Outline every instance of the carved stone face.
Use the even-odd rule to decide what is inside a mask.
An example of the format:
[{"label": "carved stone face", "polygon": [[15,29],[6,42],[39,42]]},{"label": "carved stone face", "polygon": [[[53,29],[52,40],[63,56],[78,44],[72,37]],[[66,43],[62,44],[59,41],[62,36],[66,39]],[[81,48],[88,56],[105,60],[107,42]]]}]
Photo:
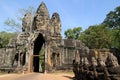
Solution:
[{"label": "carved stone face", "polygon": [[32,22],[31,23],[32,19],[32,15],[30,13],[26,13],[24,16],[24,18],[22,20],[22,24],[23,28],[22,26],[23,31],[28,32],[30,31],[31,24]]},{"label": "carved stone face", "polygon": [[91,60],[93,65],[96,66],[97,66],[97,59],[96,61],[95,57],[91,57],[93,58]]},{"label": "carved stone face", "polygon": [[49,24],[50,19],[48,11],[46,5],[43,3],[41,3],[41,4],[38,8],[35,14],[34,21],[33,19],[33,24],[34,30],[38,30],[36,31],[43,30],[43,31],[47,30],[47,27]]},{"label": "carved stone face", "polygon": [[89,65],[89,62],[86,56],[84,59],[84,63],[85,65]]},{"label": "carved stone face", "polygon": [[52,16],[51,21],[52,26],[54,30],[54,34],[59,35],[60,35],[61,31],[61,24],[60,19],[58,13],[54,13]]}]

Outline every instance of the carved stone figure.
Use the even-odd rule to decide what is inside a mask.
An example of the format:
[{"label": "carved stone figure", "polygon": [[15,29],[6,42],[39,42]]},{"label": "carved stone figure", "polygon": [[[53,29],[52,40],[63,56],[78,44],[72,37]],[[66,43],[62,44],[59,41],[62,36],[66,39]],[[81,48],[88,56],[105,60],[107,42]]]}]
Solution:
[{"label": "carved stone figure", "polygon": [[30,32],[32,20],[32,16],[31,13],[27,13],[23,16],[25,17],[22,19],[22,31],[25,32]]},{"label": "carved stone figure", "polygon": [[87,66],[90,64],[86,56],[84,59],[84,60],[83,64]]},{"label": "carved stone figure", "polygon": [[53,31],[55,35],[60,35],[61,33],[61,22],[59,16],[59,14],[58,13],[54,13],[52,16],[51,21],[52,29],[52,33]]},{"label": "carved stone figure", "polygon": [[[34,71],[36,72],[39,71],[39,57],[41,53],[41,51],[43,51],[43,55],[42,57],[46,66],[46,63],[49,67],[49,71],[51,66],[51,70],[55,64],[58,68],[63,67],[64,64],[72,64],[72,58],[79,58],[79,56],[75,55],[75,53],[79,55],[80,52],[78,51],[80,50],[83,52],[84,56],[85,57],[86,57],[85,55],[89,53],[89,49],[81,42],[82,41],[75,40],[62,39],[61,32],[61,23],[60,18],[58,13],[53,13],[52,18],[48,17],[50,16],[46,6],[44,2],[42,2],[38,8],[34,16],[32,17],[33,16],[29,13],[26,13],[22,21],[22,31],[24,31],[20,33],[16,36],[16,40],[11,41],[16,43],[12,46],[11,51],[13,50],[15,51],[7,57],[9,57],[8,59],[12,57],[12,59],[15,59],[12,62],[12,64],[16,65],[16,67],[22,68],[24,65],[28,70],[29,72]],[[54,65],[52,65],[52,62],[51,55],[53,55],[52,58],[53,56]],[[5,53],[9,53],[10,51],[6,50]],[[85,64],[88,64],[87,61],[85,61]],[[10,63],[12,61],[5,61]],[[62,44],[62,40],[63,42],[65,44]],[[16,54],[12,56],[11,56],[12,54]],[[53,54],[51,53],[55,53],[55,55]],[[47,69],[46,67],[45,65],[45,69]],[[79,42],[76,44],[77,41]],[[77,45],[78,43],[80,45]],[[9,49],[8,47],[7,49]],[[1,61],[1,57],[0,59]],[[7,51],[9,52],[6,52]]]},{"label": "carved stone figure", "polygon": [[109,67],[118,67],[119,66],[117,58],[111,53],[109,53],[107,58],[106,61],[106,65]]},{"label": "carved stone figure", "polygon": [[43,1],[38,8],[35,14],[33,21],[33,29],[38,31],[42,30],[40,31],[44,31],[47,30],[50,20],[49,13],[45,4],[44,3]]},{"label": "carved stone figure", "polygon": [[94,56],[93,58],[92,56],[91,62],[93,66],[97,66],[98,64],[97,65],[97,61]]},{"label": "carved stone figure", "polygon": [[100,58],[98,58],[98,65],[101,66],[106,66],[104,61]]}]

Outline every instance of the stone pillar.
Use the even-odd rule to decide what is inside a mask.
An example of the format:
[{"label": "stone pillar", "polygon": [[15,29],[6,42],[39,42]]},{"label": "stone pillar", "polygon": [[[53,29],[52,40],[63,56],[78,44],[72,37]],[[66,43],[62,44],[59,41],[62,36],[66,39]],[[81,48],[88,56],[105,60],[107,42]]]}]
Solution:
[{"label": "stone pillar", "polygon": [[49,61],[47,61],[50,66],[52,66],[51,59],[51,46],[49,44],[47,50],[48,50],[47,55],[47,60]]},{"label": "stone pillar", "polygon": [[18,52],[18,67],[20,67],[20,52]]},{"label": "stone pillar", "polygon": [[[30,48],[28,49],[28,60],[27,60],[28,62],[27,62],[28,63],[28,72],[33,72],[34,69],[33,69],[33,47],[34,45],[30,45]],[[26,59],[27,59],[27,58]]]},{"label": "stone pillar", "polygon": [[62,58],[62,65],[64,63],[65,55],[64,57],[65,52],[64,51],[64,46],[62,49],[62,54],[61,52]]},{"label": "stone pillar", "polygon": [[26,56],[25,65],[28,66],[29,58],[30,57],[28,52],[27,54],[26,52]]},{"label": "stone pillar", "polygon": [[47,54],[48,56],[47,51],[47,47],[46,43],[47,45],[46,41],[44,44],[44,48],[45,52],[44,50],[45,56],[45,74],[47,69],[46,65],[48,60],[47,59]]},{"label": "stone pillar", "polygon": [[59,56],[60,57],[59,64],[60,62],[59,66],[62,66],[62,51],[63,53],[62,48],[61,46]]},{"label": "stone pillar", "polygon": [[68,53],[68,49],[66,47],[65,58],[65,64],[69,62],[67,61],[68,59],[67,55]]},{"label": "stone pillar", "polygon": [[34,69],[33,64],[33,55],[30,55],[30,56],[29,60],[30,58],[29,62],[30,60],[29,65],[29,71],[32,72],[33,72]]}]

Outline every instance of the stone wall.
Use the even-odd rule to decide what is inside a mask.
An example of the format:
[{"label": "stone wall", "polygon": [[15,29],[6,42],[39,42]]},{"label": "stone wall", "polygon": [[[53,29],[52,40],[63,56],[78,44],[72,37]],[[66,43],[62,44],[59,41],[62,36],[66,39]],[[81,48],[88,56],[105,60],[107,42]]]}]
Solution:
[{"label": "stone wall", "polygon": [[0,65],[1,63],[0,67],[11,67],[14,59],[15,53],[14,49],[12,48],[4,48],[0,49]]},{"label": "stone wall", "polygon": [[[11,40],[9,44],[8,44],[5,52],[4,53],[4,49],[0,50],[0,64],[3,64],[3,60],[7,65],[16,64],[17,64],[17,67],[22,67],[23,69],[23,66],[25,67],[29,70],[27,71],[33,71],[33,68],[34,70],[36,66],[32,66],[36,64],[34,62],[36,59],[39,64],[39,51],[43,48],[44,50],[45,63],[43,64],[50,66],[47,68],[52,67],[60,67],[60,66],[72,64],[72,60],[74,59],[79,62],[81,62],[83,57],[87,57],[89,58],[93,56],[97,58],[98,58],[98,54],[102,54],[101,55],[104,61],[106,59],[107,53],[106,51],[98,50],[90,50],[90,54],[89,52],[89,48],[83,43],[79,40],[67,39],[62,39],[61,32],[61,22],[59,14],[56,12],[52,14],[52,17],[50,17],[49,12],[44,2],[42,2],[35,12],[34,16],[33,17],[30,13],[26,13],[23,18],[22,23],[22,31],[16,38]],[[24,58],[23,55],[25,55],[25,60],[24,60],[25,64],[23,65],[21,64],[21,63]],[[2,57],[5,53],[5,58],[3,59]],[[15,59],[17,56],[18,60]]]}]

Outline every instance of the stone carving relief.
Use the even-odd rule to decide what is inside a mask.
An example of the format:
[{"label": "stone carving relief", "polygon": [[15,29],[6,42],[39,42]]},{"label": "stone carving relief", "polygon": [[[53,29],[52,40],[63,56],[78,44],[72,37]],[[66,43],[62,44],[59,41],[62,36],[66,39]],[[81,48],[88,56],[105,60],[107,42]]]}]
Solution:
[{"label": "stone carving relief", "polygon": [[31,29],[32,17],[31,13],[27,13],[23,16],[25,17],[22,19],[22,31],[25,32],[30,32]]},{"label": "stone carving relief", "polygon": [[57,13],[53,13],[52,17],[50,23],[51,21],[52,28],[53,30],[51,31],[53,31],[55,35],[60,35],[61,33],[61,22],[59,16],[59,14]]},{"label": "stone carving relief", "polygon": [[33,28],[34,30],[38,30],[39,32],[39,30],[43,31],[47,30],[47,29],[50,19],[48,11],[46,5],[42,2],[40,6],[38,8],[35,14],[33,21]]}]

